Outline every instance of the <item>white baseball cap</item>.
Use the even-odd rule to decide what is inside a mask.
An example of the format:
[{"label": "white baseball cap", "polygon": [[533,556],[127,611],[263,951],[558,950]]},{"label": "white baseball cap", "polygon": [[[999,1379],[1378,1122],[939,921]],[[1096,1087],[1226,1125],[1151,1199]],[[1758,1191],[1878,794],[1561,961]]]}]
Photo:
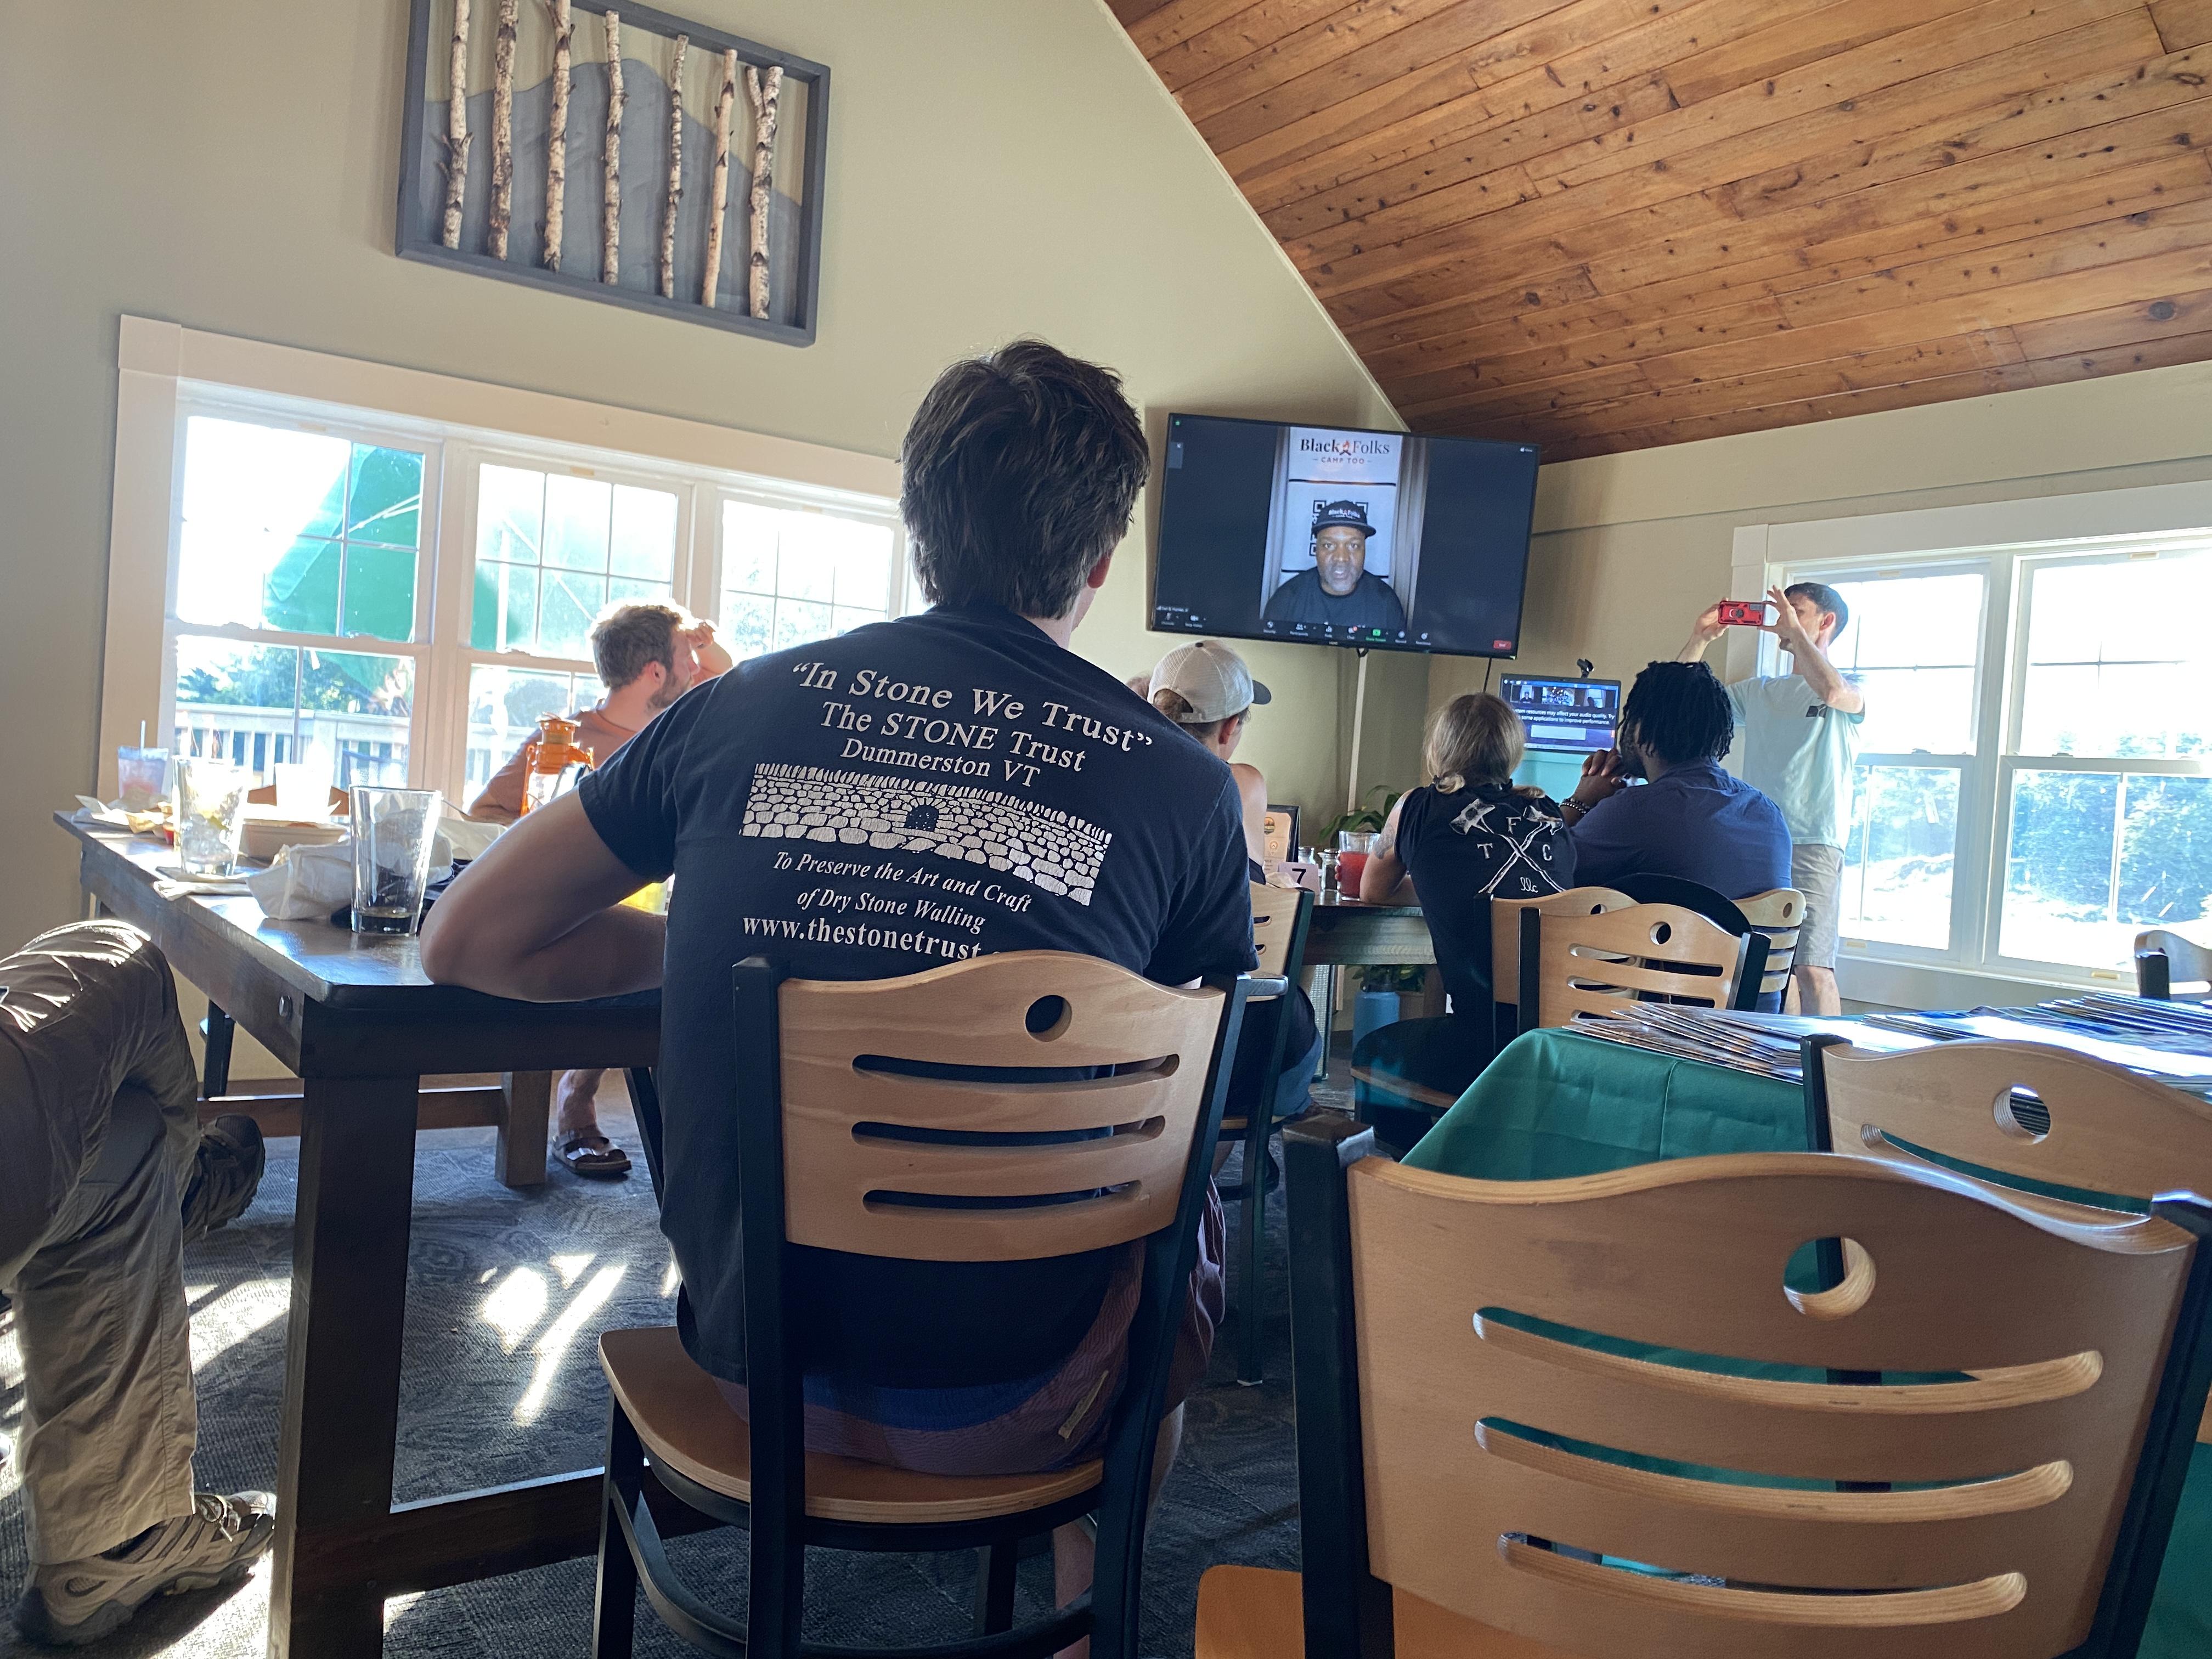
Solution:
[{"label": "white baseball cap", "polygon": [[1191,721],[1200,723],[1219,720],[1272,700],[1268,687],[1253,678],[1239,654],[1216,641],[1203,641],[1172,650],[1153,668],[1149,683],[1153,694],[1167,689],[1179,693],[1192,708]]}]

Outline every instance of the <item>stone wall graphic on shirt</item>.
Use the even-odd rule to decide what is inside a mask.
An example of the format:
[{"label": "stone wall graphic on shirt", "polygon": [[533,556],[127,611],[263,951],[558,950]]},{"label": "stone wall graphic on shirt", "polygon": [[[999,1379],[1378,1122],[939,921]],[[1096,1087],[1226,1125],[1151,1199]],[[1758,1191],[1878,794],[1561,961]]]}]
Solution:
[{"label": "stone wall graphic on shirt", "polygon": [[1485,858],[1495,855],[1495,845],[1501,843],[1505,850],[1504,859],[1481,890],[1484,896],[1496,896],[1503,886],[1510,896],[1531,896],[1563,890],[1560,882],[1551,874],[1553,844],[1562,830],[1560,821],[1531,809],[1477,799],[1470,802],[1454,819],[1450,828],[1461,834],[1480,838],[1480,848]]},{"label": "stone wall graphic on shirt", "polygon": [[929,854],[1002,872],[1049,893],[1089,905],[1112,834],[1074,815],[988,788],[831,769],[765,763],[757,766],[741,830],[744,836]]}]

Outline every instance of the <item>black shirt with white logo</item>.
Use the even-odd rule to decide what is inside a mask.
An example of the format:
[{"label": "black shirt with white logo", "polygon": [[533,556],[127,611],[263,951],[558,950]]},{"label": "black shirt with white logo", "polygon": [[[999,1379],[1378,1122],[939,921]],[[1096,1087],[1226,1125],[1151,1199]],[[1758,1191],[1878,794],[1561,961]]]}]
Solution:
[{"label": "black shirt with white logo", "polygon": [[1522,899],[1562,890],[1575,882],[1576,851],[1553,802],[1520,795],[1507,785],[1469,785],[1446,795],[1431,785],[1409,792],[1400,804],[1396,851],[1415,886],[1456,1018],[1477,1019],[1486,1031],[1492,990],[1491,898]]},{"label": "black shirt with white logo", "polygon": [[[665,1118],[663,1224],[683,1271],[686,1346],[708,1370],[738,1382],[744,1374],[730,967],[757,953],[784,959],[796,977],[852,980],[903,975],[983,953],[1043,949],[1092,954],[1170,985],[1255,965],[1238,793],[1227,768],[1117,680],[1002,608],[941,608],[749,661],[686,695],[580,786],[583,806],[606,846],[642,878],[672,875],[659,1074]],[[809,1249],[799,1253],[810,1369],[892,1388],[956,1388],[1030,1378],[1066,1357],[1097,1316],[1115,1253],[1029,1262],[925,1265]]]}]

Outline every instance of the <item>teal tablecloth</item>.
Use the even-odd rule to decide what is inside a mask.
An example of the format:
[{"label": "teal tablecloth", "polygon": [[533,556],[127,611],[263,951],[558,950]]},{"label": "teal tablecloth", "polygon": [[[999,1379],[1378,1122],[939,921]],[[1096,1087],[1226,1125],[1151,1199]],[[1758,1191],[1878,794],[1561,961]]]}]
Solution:
[{"label": "teal tablecloth", "polygon": [[[1520,1036],[1502,1052],[1404,1160],[1411,1167],[1491,1180],[1559,1178],[1605,1172],[1662,1159],[1727,1153],[1806,1150],[1802,1091],[1785,1083],[1553,1029]],[[2212,1444],[2196,1447],[2141,1656],[2145,1659],[2204,1659],[2212,1653]]]}]

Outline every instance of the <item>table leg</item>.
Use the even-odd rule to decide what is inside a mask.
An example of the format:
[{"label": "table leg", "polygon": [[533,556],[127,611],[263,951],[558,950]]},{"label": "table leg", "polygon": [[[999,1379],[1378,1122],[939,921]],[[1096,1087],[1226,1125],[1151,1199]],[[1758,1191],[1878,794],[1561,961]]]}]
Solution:
[{"label": "table leg", "polygon": [[235,1026],[234,1018],[224,1010],[210,1000],[207,1016],[203,1026],[204,1043],[202,1099],[211,1099],[228,1094]]},{"label": "table leg", "polygon": [[495,1152],[496,1176],[502,1185],[514,1189],[544,1185],[547,1178],[548,1139],[554,1073],[503,1073],[501,1084],[506,1108],[498,1132]]},{"label": "table leg", "polygon": [[389,1524],[397,1431],[418,1078],[306,1079],[278,1478],[278,1507],[267,1644],[268,1659],[374,1659],[382,1650],[384,1591],[376,1581],[374,1564],[345,1545],[363,1528]]},{"label": "table leg", "polygon": [[1315,988],[1320,994],[1315,998],[1322,1037],[1312,1080],[1325,1081],[1328,1071],[1330,1050],[1333,1042],[1339,971],[1337,965],[1332,963],[1317,966]]}]

